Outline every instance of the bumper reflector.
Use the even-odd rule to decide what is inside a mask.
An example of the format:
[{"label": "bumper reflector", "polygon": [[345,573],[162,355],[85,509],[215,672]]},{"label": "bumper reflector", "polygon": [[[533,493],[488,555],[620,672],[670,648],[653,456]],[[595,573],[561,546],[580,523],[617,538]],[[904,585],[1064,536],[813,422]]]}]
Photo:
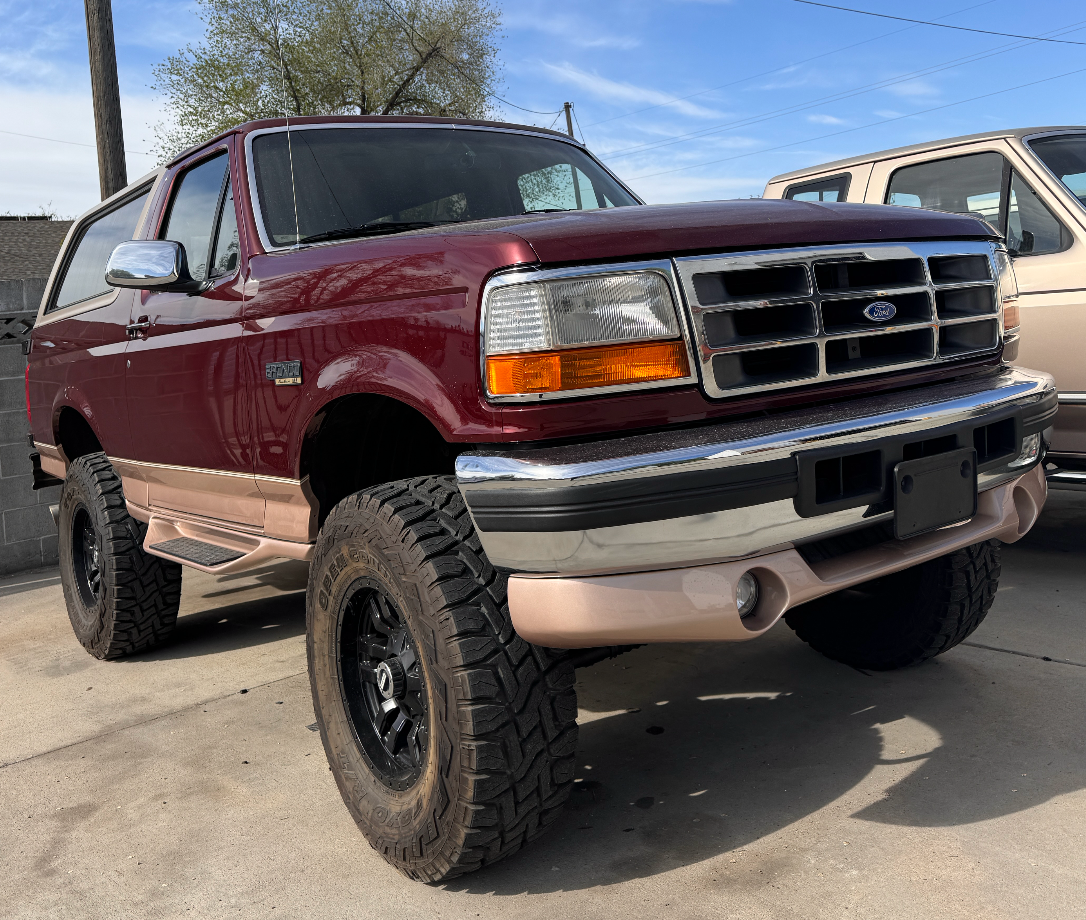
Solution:
[{"label": "bumper reflector", "polygon": [[686,347],[682,341],[670,341],[605,346],[487,357],[486,378],[489,393],[494,396],[553,392],[685,378],[690,374]]}]

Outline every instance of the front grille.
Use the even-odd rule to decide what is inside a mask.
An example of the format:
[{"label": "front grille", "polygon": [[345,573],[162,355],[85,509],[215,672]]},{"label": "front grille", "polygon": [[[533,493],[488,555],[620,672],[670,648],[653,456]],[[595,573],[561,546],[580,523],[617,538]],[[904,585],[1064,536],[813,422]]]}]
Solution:
[{"label": "front grille", "polygon": [[706,392],[716,397],[913,368],[995,352],[1000,345],[1001,323],[991,247],[986,243],[885,243],[693,257],[675,260],[688,303]]}]

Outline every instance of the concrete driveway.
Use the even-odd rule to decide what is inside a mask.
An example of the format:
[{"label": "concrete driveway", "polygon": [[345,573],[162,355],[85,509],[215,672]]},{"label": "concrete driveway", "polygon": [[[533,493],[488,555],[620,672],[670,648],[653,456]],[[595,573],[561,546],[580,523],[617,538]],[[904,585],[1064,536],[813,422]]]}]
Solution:
[{"label": "concrete driveway", "polygon": [[1086,910],[1086,495],[1055,493],[1035,532],[1004,552],[1003,583],[993,611],[967,644],[924,666],[895,674],[868,674],[828,661],[801,644],[783,624],[752,644],[647,647],[580,673],[581,739],[574,801],[551,834],[504,863],[438,888],[405,881],[370,850],[339,800],[313,721],[304,656],[304,566],[286,565],[243,576],[215,578],[187,571],[176,639],[162,651],[122,662],[98,663],[77,646],[68,624],[55,569],[0,581],[0,917],[276,917],[299,918],[619,917],[974,918],[1081,918]]}]

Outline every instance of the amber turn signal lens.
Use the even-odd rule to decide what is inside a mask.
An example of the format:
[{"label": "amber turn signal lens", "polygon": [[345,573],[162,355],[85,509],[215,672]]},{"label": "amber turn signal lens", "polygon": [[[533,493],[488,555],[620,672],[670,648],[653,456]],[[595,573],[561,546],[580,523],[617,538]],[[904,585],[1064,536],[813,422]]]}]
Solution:
[{"label": "amber turn signal lens", "polygon": [[487,357],[486,374],[489,393],[494,396],[554,392],[682,378],[689,375],[689,367],[686,349],[682,341],[613,345],[574,349]]},{"label": "amber turn signal lens", "polygon": [[1004,302],[1004,329],[1009,330],[1017,328],[1020,324],[1020,309],[1017,303],[1008,304]]}]

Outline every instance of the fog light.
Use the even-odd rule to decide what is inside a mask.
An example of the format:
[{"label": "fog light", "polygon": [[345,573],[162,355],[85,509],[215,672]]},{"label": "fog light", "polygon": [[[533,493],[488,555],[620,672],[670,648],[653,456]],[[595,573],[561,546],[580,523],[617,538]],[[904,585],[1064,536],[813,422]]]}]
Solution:
[{"label": "fog light", "polygon": [[740,617],[745,619],[753,614],[758,603],[760,591],[759,584],[755,576],[750,572],[746,572],[739,579],[736,588],[736,603]]},{"label": "fog light", "polygon": [[1023,438],[1021,451],[1017,458],[1008,465],[1012,468],[1021,467],[1032,463],[1039,458],[1041,443],[1041,433],[1034,433]]}]

